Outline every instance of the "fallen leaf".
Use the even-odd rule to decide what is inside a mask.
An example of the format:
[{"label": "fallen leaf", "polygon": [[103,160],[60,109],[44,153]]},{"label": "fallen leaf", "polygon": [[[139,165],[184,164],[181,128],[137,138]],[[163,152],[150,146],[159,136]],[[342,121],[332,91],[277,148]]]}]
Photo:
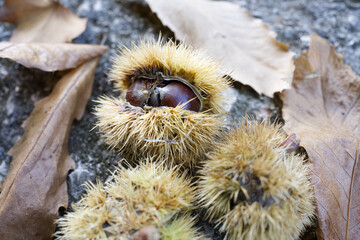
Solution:
[{"label": "fallen leaf", "polygon": [[59,44],[47,43],[22,43],[0,42],[0,58],[8,58],[29,68],[37,68],[46,71],[54,71],[70,69],[78,66],[90,59],[99,56],[107,51],[107,47],[102,45],[75,44],[57,43]]},{"label": "fallen leaf", "polygon": [[260,93],[272,96],[274,92],[279,91],[290,86],[294,67],[292,59],[294,54],[288,50],[288,46],[275,40],[276,34],[268,29],[259,19],[254,19],[249,12],[232,3],[220,1],[194,0],[174,0],[170,3],[166,0],[146,0],[153,12],[156,13],[164,25],[168,26],[175,34],[176,38],[196,48],[200,48],[205,50],[212,56],[221,61],[225,73],[244,84],[248,84]]},{"label": "fallen leaf", "polygon": [[6,0],[0,11],[0,21],[12,22],[16,24],[16,28],[13,33],[10,39],[11,42],[41,42],[58,43],[69,42],[81,34],[85,29],[87,20],[79,18],[59,2],[50,0]]},{"label": "fallen leaf", "polygon": [[345,65],[342,55],[336,53],[335,49],[318,36],[312,36],[309,50],[304,52],[295,62],[295,69],[292,89],[284,90],[281,95],[283,102],[283,116],[285,120],[284,129],[289,133],[295,133],[300,136],[301,144],[308,153],[311,171],[311,180],[315,187],[315,193],[317,208],[317,215],[319,223],[318,235],[319,239],[359,239],[360,233],[360,168],[359,164],[360,116],[360,77],[355,75],[349,66]]},{"label": "fallen leaf", "polygon": [[1,6],[0,11],[0,21],[7,22],[16,23],[17,19],[30,14],[37,9],[39,9],[46,8],[51,6],[53,1],[51,0],[26,1],[22,0],[5,0],[3,6]]},{"label": "fallen leaf", "polygon": [[68,200],[66,178],[68,171],[74,167],[74,162],[68,154],[68,138],[73,120],[81,118],[91,93],[94,74],[98,59],[93,59],[73,70],[62,78],[56,85],[50,95],[37,103],[34,110],[26,122],[24,135],[9,152],[13,157],[8,174],[1,183],[0,204],[0,233],[1,239],[50,239],[55,229],[54,221],[58,218],[58,209],[63,206],[67,208]]}]

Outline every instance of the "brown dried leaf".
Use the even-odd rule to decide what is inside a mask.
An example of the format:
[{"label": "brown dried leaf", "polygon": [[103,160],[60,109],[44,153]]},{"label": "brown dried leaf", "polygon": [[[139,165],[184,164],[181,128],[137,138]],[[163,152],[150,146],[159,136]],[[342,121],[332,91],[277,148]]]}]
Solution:
[{"label": "brown dried leaf", "polygon": [[270,96],[275,92],[290,86],[294,67],[292,59],[294,54],[288,50],[288,46],[275,40],[276,34],[268,29],[259,19],[254,19],[247,11],[232,3],[219,1],[195,0],[173,0],[170,5],[168,0],[146,0],[152,9],[158,16],[164,25],[168,26],[175,34],[177,39],[184,40],[184,42],[197,48],[205,49],[208,53],[219,60],[223,63],[224,73],[229,74],[235,79],[243,83],[251,86],[260,93],[264,93]]},{"label": "brown dried leaf", "polygon": [[13,157],[8,174],[1,183],[0,204],[0,233],[1,239],[50,239],[55,229],[54,221],[58,215],[58,209],[62,206],[67,207],[68,201],[66,181],[66,177],[69,170],[74,167],[74,162],[67,153],[68,138],[73,120],[81,118],[91,93],[94,74],[98,59],[93,59],[73,70],[62,78],[56,85],[50,95],[37,103],[34,110],[26,122],[24,135],[9,152]]},{"label": "brown dried leaf", "polygon": [[82,33],[85,29],[87,20],[79,18],[75,15],[58,1],[44,0],[5,0],[5,4],[0,8],[0,21],[5,21],[15,23],[17,26],[12,35],[10,41],[13,42],[37,42],[60,43],[69,42]]},{"label": "brown dried leaf", "polygon": [[318,36],[313,36],[309,50],[304,52],[295,62],[295,70],[292,89],[283,91],[281,95],[284,104],[283,109],[283,115],[286,122],[284,128],[289,133],[297,133],[301,139],[301,145],[305,147],[310,159],[311,177],[312,182],[315,186],[315,194],[317,206],[317,213],[319,224],[318,235],[319,239],[359,239],[360,233],[360,169],[359,165],[360,115],[360,77],[355,75],[349,66],[345,65],[342,56],[336,53],[335,49]]},{"label": "brown dried leaf", "polygon": [[99,56],[107,51],[107,47],[102,45],[72,44],[58,43],[60,44],[42,43],[22,43],[0,42],[0,58],[8,58],[21,64],[29,68],[37,68],[46,71],[53,71],[64,70],[76,67],[90,59]]},{"label": "brown dried leaf", "polygon": [[16,23],[18,19],[22,18],[22,17],[30,14],[38,9],[46,8],[51,6],[53,1],[51,0],[39,0],[35,1],[31,0],[27,1],[21,0],[5,0],[3,5],[0,9],[0,21],[7,22]]}]

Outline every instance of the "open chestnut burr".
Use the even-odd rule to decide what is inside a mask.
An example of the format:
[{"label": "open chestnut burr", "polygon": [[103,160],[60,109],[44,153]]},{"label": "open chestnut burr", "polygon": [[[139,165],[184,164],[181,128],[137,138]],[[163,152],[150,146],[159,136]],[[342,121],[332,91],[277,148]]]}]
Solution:
[{"label": "open chestnut burr", "polygon": [[221,115],[224,111],[224,92],[228,86],[228,80],[219,74],[218,65],[214,60],[197,51],[183,44],[176,44],[172,42],[163,43],[158,41],[141,42],[139,46],[134,45],[131,49],[126,48],[122,49],[119,56],[115,57],[110,73],[110,80],[115,81],[115,87],[123,93],[119,98],[103,97],[98,100],[98,104],[95,109],[95,114],[98,120],[96,124],[102,135],[105,143],[118,150],[121,155],[129,160],[138,160],[145,157],[149,157],[155,161],[161,160],[171,164],[178,164],[188,167],[194,166],[211,148],[219,134],[224,123]]}]

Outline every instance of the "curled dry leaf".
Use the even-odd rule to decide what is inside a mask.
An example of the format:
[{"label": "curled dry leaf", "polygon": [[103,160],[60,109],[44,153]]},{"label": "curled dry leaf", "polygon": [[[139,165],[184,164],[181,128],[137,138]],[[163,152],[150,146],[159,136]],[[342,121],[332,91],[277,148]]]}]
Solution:
[{"label": "curled dry leaf", "polygon": [[304,52],[295,62],[296,67],[293,82],[293,88],[282,92],[281,97],[283,101],[283,116],[286,122],[284,127],[287,132],[299,134],[301,141],[301,145],[305,147],[309,157],[311,172],[311,180],[315,187],[315,193],[319,225],[318,234],[319,239],[359,239],[360,233],[360,168],[359,164],[360,118],[360,77],[355,75],[349,66],[346,66],[341,55],[336,53],[335,49],[318,36],[313,36],[309,50]]},{"label": "curled dry leaf", "polygon": [[91,93],[93,78],[98,59],[93,59],[73,70],[62,78],[56,85],[50,95],[37,103],[34,110],[26,122],[24,135],[9,152],[13,157],[8,174],[1,183],[0,204],[0,233],[1,239],[50,239],[55,229],[54,221],[57,217],[59,208],[68,204],[66,177],[69,170],[74,167],[74,162],[67,153],[68,138],[73,120],[81,118]]},{"label": "curled dry leaf", "polygon": [[164,25],[168,26],[175,34],[176,38],[192,46],[206,50],[211,55],[219,60],[223,63],[224,73],[230,75],[235,79],[244,84],[248,84],[260,93],[272,96],[274,92],[282,90],[290,85],[294,68],[292,59],[294,54],[288,50],[288,46],[275,40],[276,34],[268,29],[259,19],[254,19],[247,11],[232,3],[219,1],[195,0],[173,0],[170,5],[169,0],[146,0],[151,8],[158,16]]},{"label": "curled dry leaf", "polygon": [[0,57],[4,58],[8,58],[29,68],[37,68],[46,71],[53,71],[64,70],[76,67],[90,59],[100,55],[107,51],[107,47],[100,45],[74,44],[69,44],[61,43],[57,44],[45,43],[22,43],[0,42]]},{"label": "curled dry leaf", "polygon": [[61,4],[60,2],[51,0],[6,0],[0,11],[0,21],[3,21],[15,23],[17,26],[12,35],[10,41],[13,42],[41,42],[58,43],[69,42],[82,33],[85,29],[87,20],[79,18],[68,9]]}]

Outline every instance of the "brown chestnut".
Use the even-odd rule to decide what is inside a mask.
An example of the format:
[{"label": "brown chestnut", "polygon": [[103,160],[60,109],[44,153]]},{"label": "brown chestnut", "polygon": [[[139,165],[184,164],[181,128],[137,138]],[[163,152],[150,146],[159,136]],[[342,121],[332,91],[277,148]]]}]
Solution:
[{"label": "brown chestnut", "polygon": [[159,106],[174,107],[186,103],[182,109],[200,112],[201,110],[201,101],[192,88],[186,84],[182,82],[174,80],[168,81],[164,81],[144,79],[139,79],[135,79],[133,83],[130,86],[126,94],[126,99],[131,105],[136,106],[142,107],[146,106],[161,107]]},{"label": "brown chestnut", "polygon": [[130,86],[126,94],[126,99],[131,105],[136,106],[143,107],[147,102],[150,96],[151,92],[151,84],[148,80],[140,79],[136,79]]},{"label": "brown chestnut", "polygon": [[161,106],[174,107],[175,107],[180,104],[187,103],[183,108],[184,110],[200,111],[200,102],[195,93],[190,89],[191,88],[180,82],[173,81],[161,88],[159,88],[160,94],[160,96]]}]

